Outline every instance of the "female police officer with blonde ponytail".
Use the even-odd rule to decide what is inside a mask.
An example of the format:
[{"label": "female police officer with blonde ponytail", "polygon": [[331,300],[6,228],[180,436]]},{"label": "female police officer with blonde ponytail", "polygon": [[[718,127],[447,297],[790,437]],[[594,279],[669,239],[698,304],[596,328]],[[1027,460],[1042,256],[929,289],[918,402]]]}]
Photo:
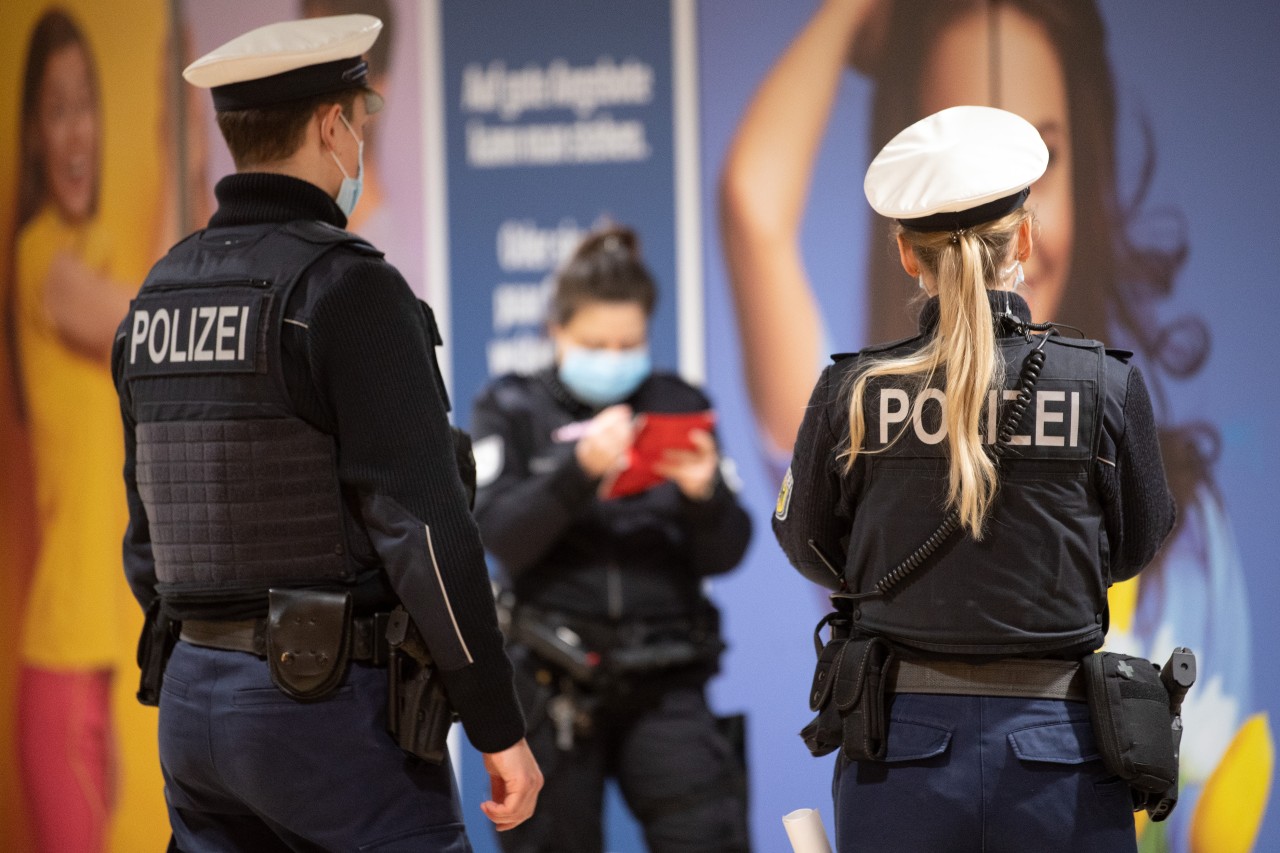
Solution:
[{"label": "female police officer with blonde ponytail", "polygon": [[888,143],[869,168],[864,189],[875,211],[895,220],[900,261],[926,294],[917,336],[837,358],[821,375],[809,403],[775,513],[774,531],[793,565],[810,580],[836,591],[832,628],[849,660],[820,663],[811,700],[814,709],[839,708],[835,731],[812,726],[805,737],[817,755],[841,747],[836,773],[836,832],[839,851],[1133,851],[1136,846],[1128,786],[1104,769],[1092,731],[1078,660],[1102,645],[1107,628],[1106,587],[1143,569],[1172,527],[1174,508],[1161,463],[1147,389],[1127,354],[1031,325],[1021,265],[1034,250],[1035,216],[1024,203],[1049,159],[1037,129],[1012,113],[985,107],[953,107],[914,123]]}]

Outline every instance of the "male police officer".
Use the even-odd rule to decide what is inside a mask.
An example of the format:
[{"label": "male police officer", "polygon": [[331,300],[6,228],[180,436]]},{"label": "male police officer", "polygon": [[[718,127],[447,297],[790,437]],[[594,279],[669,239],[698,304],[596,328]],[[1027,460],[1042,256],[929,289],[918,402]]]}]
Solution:
[{"label": "male police officer", "polygon": [[[126,481],[131,519],[125,542],[126,573],[142,606],[183,623],[161,689],[161,758],[175,840],[183,851],[296,849],[469,850],[446,755],[435,763],[409,758],[388,733],[388,681],[404,696],[397,650],[429,651],[449,699],[493,778],[493,800],[481,807],[501,831],[531,815],[542,778],[527,746],[478,541],[454,458],[443,390],[434,361],[435,328],[430,314],[379,251],[342,229],[361,192],[362,129],[383,100],[366,87],[365,53],[382,25],[372,16],[352,15],[269,25],[235,39],[189,66],[184,75],[194,85],[212,88],[218,121],[238,169],[216,186],[219,207],[206,228],[182,241],[153,269],[118,334],[113,361],[126,429]],[[432,707],[401,699],[390,720],[409,752],[431,754],[417,725]]]}]

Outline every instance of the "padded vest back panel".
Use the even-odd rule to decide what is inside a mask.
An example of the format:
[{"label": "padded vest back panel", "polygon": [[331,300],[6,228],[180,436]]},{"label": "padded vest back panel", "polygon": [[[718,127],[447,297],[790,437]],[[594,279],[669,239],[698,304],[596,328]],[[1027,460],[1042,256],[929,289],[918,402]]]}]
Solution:
[{"label": "padded vest back panel", "polygon": [[338,579],[346,573],[342,535],[343,525],[330,438],[295,419],[272,420],[159,422],[138,424],[137,476],[139,492],[147,508],[159,581],[163,583],[206,583],[285,580],[291,578]]}]

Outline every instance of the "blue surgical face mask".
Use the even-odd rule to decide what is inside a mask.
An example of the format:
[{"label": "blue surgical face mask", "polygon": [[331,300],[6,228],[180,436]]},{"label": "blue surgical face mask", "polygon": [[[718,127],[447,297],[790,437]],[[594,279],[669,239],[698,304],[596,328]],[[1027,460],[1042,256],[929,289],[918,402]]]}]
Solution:
[{"label": "blue surgical face mask", "polygon": [[616,403],[628,398],[651,373],[651,362],[647,345],[620,351],[573,347],[567,348],[558,370],[559,378],[577,398],[588,404],[601,407]]},{"label": "blue surgical face mask", "polygon": [[329,150],[331,155],[344,177],[335,201],[344,214],[349,217],[352,213],[362,193],[363,181],[363,140],[356,136],[345,116],[339,113],[341,120],[358,144],[358,162],[357,173],[354,178],[349,176],[333,149]]}]

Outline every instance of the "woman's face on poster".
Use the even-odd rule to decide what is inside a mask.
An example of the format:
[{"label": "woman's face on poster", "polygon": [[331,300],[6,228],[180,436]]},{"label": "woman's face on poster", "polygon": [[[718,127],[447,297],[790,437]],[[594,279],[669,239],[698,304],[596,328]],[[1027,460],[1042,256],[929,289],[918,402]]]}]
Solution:
[{"label": "woman's face on poster", "polygon": [[[922,80],[921,103],[923,116],[954,105],[996,106],[1018,114],[1036,126],[1050,151],[1050,162],[1045,175],[1034,184],[1028,204],[1040,221],[1032,256],[1025,265],[1025,293],[1037,323],[1053,319],[1059,310],[1069,276],[1074,225],[1071,132],[1064,73],[1060,60],[1043,27],[1023,13],[1004,5],[997,5],[997,45],[990,45],[990,25],[986,14],[980,11],[961,17],[941,33],[925,64]],[[994,82],[989,57],[994,49],[999,58]]]},{"label": "woman's face on poster", "polygon": [[87,57],[79,45],[69,45],[51,53],[41,78],[36,125],[44,183],[50,200],[69,221],[82,221],[91,213],[97,185],[99,127],[96,97]]}]

